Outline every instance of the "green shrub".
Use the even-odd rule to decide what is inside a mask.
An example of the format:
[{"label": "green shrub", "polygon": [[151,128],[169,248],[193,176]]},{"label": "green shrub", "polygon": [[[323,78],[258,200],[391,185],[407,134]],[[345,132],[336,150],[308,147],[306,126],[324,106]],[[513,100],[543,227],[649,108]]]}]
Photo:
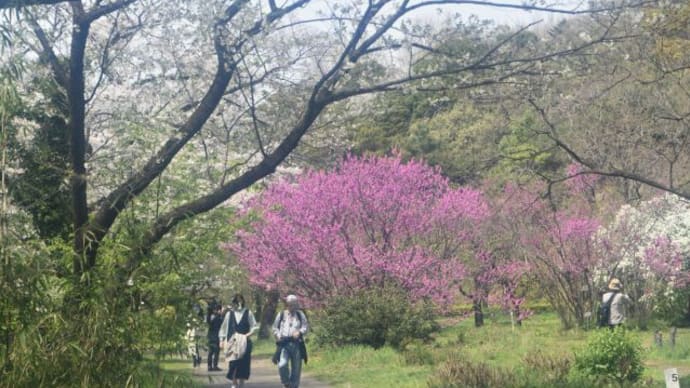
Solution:
[{"label": "green shrub", "polygon": [[575,371],[590,378],[614,381],[620,384],[637,382],[643,374],[642,349],[640,342],[622,327],[614,330],[598,330],[592,334],[585,349],[581,352],[575,354]]},{"label": "green shrub", "polygon": [[[54,271],[32,269],[17,260],[15,265],[4,270],[13,275],[12,283],[5,281],[0,285],[3,297],[0,302],[1,316],[12,318],[9,323],[0,322],[0,335],[4,340],[0,345],[0,362],[5,367],[0,370],[0,388],[29,387],[116,387],[181,386],[186,385],[184,376],[173,376],[161,372],[153,362],[145,362],[142,356],[146,353],[161,353],[175,349],[174,341],[181,337],[187,315],[173,297],[179,295],[171,285],[153,293],[151,286],[144,289],[137,286],[123,286],[118,280],[117,261],[121,256],[108,246],[101,247],[103,263],[80,278],[56,275],[60,267],[41,258],[39,252],[50,258],[64,252],[65,261],[71,262],[70,245],[56,243],[46,248],[36,248],[33,257],[28,253],[24,260],[38,268],[54,268]],[[149,304],[140,304],[139,299],[145,291]],[[26,291],[15,284],[26,284]]]},{"label": "green shrub", "polygon": [[431,338],[431,334],[439,329],[432,306],[421,302],[416,304],[410,303],[410,297],[402,290],[393,286],[386,286],[378,289],[364,289],[351,296],[334,298],[319,316],[316,328],[316,338],[319,343],[330,345],[337,345],[360,344],[380,348],[386,344],[400,350],[408,343],[417,340],[426,341]]}]

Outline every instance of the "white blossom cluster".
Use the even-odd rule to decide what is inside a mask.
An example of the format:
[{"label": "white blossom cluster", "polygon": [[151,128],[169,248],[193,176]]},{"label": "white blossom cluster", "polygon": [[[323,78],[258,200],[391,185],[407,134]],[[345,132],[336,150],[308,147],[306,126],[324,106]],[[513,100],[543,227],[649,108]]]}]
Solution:
[{"label": "white blossom cluster", "polygon": [[673,194],[668,193],[640,203],[637,207],[625,205],[620,208],[612,222],[599,230],[595,238],[601,259],[594,275],[595,283],[603,289],[611,276],[621,278],[626,286],[626,291],[639,303],[654,308],[655,298],[673,298],[676,288],[676,281],[688,268],[683,264],[676,274],[664,277],[654,271],[645,258],[646,253],[659,238],[667,239],[675,250],[685,261],[690,255],[690,202]]}]

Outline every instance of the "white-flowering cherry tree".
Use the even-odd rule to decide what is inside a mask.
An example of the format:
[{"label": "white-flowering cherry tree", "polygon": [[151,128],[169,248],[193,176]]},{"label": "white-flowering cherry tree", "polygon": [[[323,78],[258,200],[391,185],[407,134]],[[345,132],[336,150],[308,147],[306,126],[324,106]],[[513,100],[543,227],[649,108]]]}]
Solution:
[{"label": "white-flowering cherry tree", "polygon": [[610,277],[619,277],[623,282],[626,291],[634,301],[633,310],[636,317],[644,326],[654,312],[669,320],[687,319],[690,315],[690,304],[687,291],[690,284],[690,269],[687,264],[690,253],[690,204],[684,199],[672,194],[667,193],[641,203],[637,206],[625,205],[619,209],[612,222],[599,230],[595,236],[601,260],[595,275],[599,285],[602,289]]}]

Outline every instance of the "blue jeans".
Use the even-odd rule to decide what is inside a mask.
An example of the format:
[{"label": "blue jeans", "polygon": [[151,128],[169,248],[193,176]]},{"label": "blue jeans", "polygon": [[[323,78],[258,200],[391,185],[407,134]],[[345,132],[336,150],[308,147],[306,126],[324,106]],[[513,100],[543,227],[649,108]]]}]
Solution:
[{"label": "blue jeans", "polygon": [[280,378],[283,385],[289,385],[290,388],[298,388],[300,381],[302,357],[300,351],[298,342],[292,341],[284,345],[280,355],[278,366]]}]

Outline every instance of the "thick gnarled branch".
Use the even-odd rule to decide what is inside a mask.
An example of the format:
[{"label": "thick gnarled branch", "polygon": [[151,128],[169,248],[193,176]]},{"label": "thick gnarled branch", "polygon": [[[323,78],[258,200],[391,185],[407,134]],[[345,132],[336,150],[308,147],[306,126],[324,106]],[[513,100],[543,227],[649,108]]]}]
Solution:
[{"label": "thick gnarled branch", "polygon": [[36,5],[53,5],[61,3],[66,3],[71,0],[0,0],[0,9],[19,8]]},{"label": "thick gnarled branch", "polygon": [[309,0],[300,0],[283,8],[272,11],[266,18],[267,22],[260,21],[242,36],[237,38],[229,47],[223,39],[224,29],[229,22],[240,13],[247,0],[236,0],[226,8],[224,17],[218,20],[214,27],[214,36],[213,41],[218,62],[215,77],[201,101],[187,120],[179,129],[181,135],[170,138],[156,154],[144,166],[141,170],[111,192],[101,203],[89,227],[90,234],[94,235],[94,241],[100,242],[112,225],[121,211],[129,204],[131,200],[145,190],[165,169],[179,152],[203,127],[228,91],[228,86],[237,69],[238,64],[236,56],[241,56],[241,51],[243,46],[251,36],[259,34],[268,24],[300,6],[306,4]]}]

